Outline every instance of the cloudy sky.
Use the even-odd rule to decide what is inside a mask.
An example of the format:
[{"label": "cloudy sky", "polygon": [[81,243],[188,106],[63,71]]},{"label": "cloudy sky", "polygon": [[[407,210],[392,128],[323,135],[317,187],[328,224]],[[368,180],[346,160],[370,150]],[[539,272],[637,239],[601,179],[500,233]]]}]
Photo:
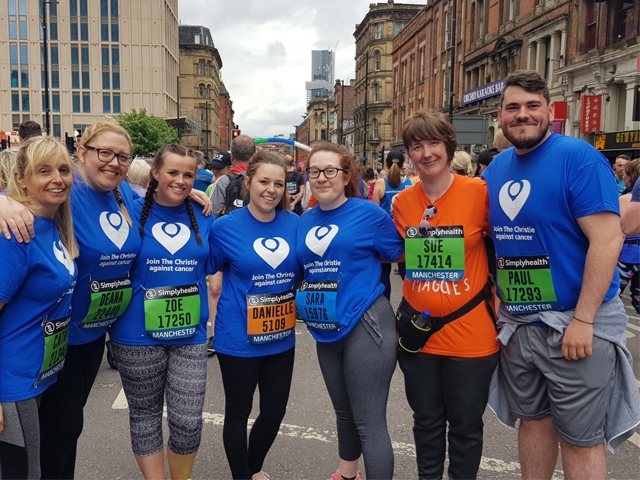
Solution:
[{"label": "cloudy sky", "polygon": [[[293,125],[299,124],[306,109],[306,97],[305,82],[311,79],[311,51],[328,49],[336,52],[336,80],[355,78],[355,48],[353,35],[356,24],[361,22],[369,10],[369,0],[179,0],[179,20],[182,25],[201,25],[209,28],[223,63],[221,74],[233,102],[235,121],[243,132],[254,137],[265,137],[280,134],[287,136],[294,131]],[[404,3],[427,3],[413,0]]]}]

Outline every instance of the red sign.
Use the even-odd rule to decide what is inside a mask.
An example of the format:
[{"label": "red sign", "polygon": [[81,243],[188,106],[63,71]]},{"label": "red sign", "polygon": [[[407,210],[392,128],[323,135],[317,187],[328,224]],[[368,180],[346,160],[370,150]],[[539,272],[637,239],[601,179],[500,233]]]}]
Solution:
[{"label": "red sign", "polygon": [[554,121],[563,122],[567,120],[567,101],[554,101]]},{"label": "red sign", "polygon": [[593,133],[601,130],[602,101],[602,97],[598,95],[582,95],[582,101],[580,131],[582,133]]}]

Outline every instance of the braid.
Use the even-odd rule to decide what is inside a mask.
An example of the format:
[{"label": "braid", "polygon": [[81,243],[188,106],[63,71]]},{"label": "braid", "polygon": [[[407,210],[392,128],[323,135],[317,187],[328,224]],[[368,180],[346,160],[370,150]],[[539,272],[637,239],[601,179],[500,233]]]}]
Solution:
[{"label": "braid", "polygon": [[125,205],[124,205],[122,197],[119,191],[118,187],[116,187],[113,191],[115,197],[118,204],[119,204],[119,208],[128,224],[129,226],[133,225],[129,214],[127,210]]},{"label": "braid", "polygon": [[140,224],[139,231],[141,238],[144,234],[144,226],[147,220],[149,212],[154,202],[153,199],[154,194],[158,185],[158,183],[153,176],[150,180],[145,197],[143,207],[141,214]]},{"label": "braid", "polygon": [[199,228],[194,211],[191,200],[187,197],[185,201],[190,218],[191,222],[191,228],[195,231],[198,244],[201,245],[203,244],[201,237],[199,233]]}]

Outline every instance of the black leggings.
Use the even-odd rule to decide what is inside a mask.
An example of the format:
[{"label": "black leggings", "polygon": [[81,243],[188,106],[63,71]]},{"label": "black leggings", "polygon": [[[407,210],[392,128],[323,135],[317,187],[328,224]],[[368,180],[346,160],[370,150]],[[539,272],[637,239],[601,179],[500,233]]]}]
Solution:
[{"label": "black leggings", "polygon": [[[295,347],[283,353],[257,357],[238,357],[218,353],[225,395],[225,418],[223,430],[223,442],[233,479],[240,480],[250,479],[253,474],[261,471],[264,460],[275,439],[286,411],[290,391],[295,352]],[[260,412],[251,429],[247,446],[247,426],[256,386],[260,389]]]}]

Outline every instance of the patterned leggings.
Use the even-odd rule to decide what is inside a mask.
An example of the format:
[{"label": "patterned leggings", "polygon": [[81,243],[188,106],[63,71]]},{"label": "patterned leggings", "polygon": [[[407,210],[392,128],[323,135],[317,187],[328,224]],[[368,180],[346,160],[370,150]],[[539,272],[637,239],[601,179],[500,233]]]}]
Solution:
[{"label": "patterned leggings", "polygon": [[180,455],[192,454],[199,449],[203,425],[202,414],[205,401],[207,365],[206,343],[193,345],[171,345],[129,346],[112,342],[114,354],[130,410],[130,432],[133,453],[139,456],[151,456],[163,450],[162,420],[164,400],[166,394],[167,413],[169,432],[168,448],[173,452]]},{"label": "patterned leggings", "polygon": [[640,313],[640,264],[635,264],[618,262],[618,270],[620,281],[620,295],[622,295],[627,285],[631,282],[630,292],[632,305],[637,313]]}]

